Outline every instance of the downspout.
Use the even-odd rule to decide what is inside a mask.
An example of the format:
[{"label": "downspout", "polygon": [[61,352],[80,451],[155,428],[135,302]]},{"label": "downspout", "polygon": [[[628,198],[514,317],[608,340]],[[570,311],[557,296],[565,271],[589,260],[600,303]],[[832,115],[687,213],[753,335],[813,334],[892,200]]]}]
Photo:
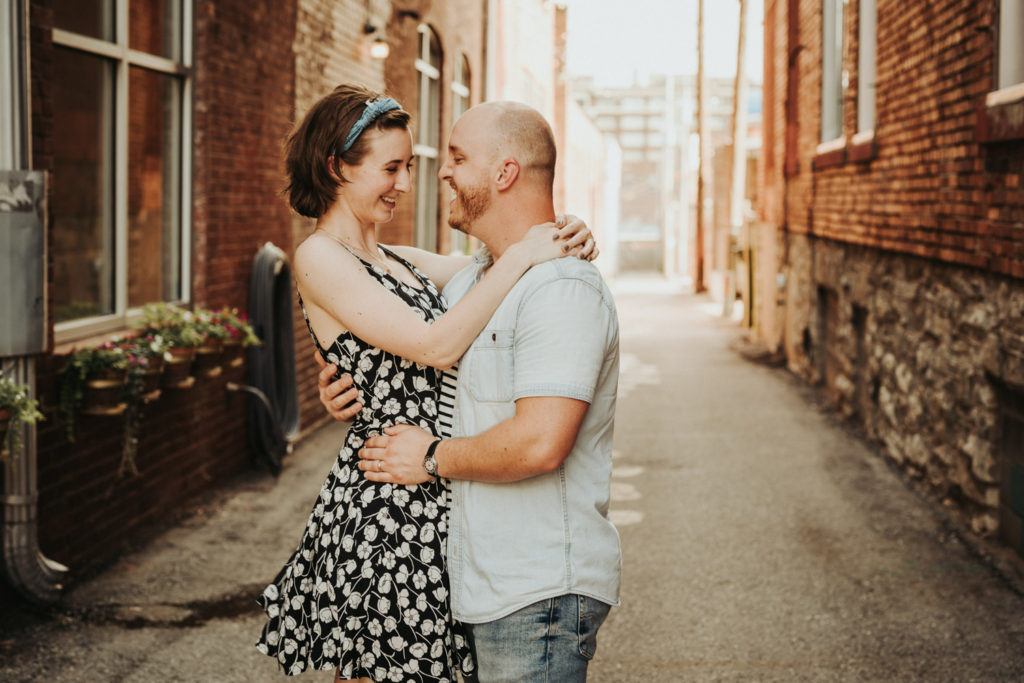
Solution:
[{"label": "downspout", "polygon": [[[4,464],[3,523],[3,567],[5,576],[15,590],[31,602],[46,604],[59,598],[68,568],[43,556],[38,547],[37,522],[37,446],[35,425],[22,425],[24,448],[17,457],[8,457]],[[0,169],[15,171],[30,169],[28,47],[28,20],[26,0],[0,0],[0,35],[5,38],[0,54]],[[35,396],[35,358],[31,355],[20,355],[3,359],[4,374],[20,384],[29,384],[30,395]],[[45,344],[45,333],[37,347],[24,353],[41,352]],[[45,258],[39,258],[39,268],[46,268]]]}]

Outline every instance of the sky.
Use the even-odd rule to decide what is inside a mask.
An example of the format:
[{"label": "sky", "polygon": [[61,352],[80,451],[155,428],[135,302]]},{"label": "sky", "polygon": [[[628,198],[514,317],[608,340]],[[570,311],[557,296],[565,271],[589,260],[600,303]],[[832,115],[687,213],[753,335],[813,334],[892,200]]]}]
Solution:
[{"label": "sky", "polygon": [[[556,0],[568,8],[567,27],[567,70],[572,75],[593,75],[598,85],[615,86],[631,85],[638,76],[641,82],[650,74],[695,74],[697,69],[697,0]],[[739,0],[705,0],[705,64],[709,77],[735,75],[739,6]],[[752,82],[760,83],[762,79],[763,0],[748,0],[747,19],[746,73]]]}]

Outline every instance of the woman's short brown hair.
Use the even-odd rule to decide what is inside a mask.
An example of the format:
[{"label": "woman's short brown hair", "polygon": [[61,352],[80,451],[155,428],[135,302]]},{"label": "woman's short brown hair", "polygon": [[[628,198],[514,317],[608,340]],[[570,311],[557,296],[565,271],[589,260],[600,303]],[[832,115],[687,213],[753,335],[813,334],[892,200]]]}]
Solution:
[{"label": "woman's short brown hair", "polygon": [[[359,85],[342,84],[314,104],[286,142],[286,170],[289,182],[286,189],[291,206],[302,216],[318,218],[333,204],[340,184],[348,182],[342,175],[339,160],[348,165],[359,165],[369,148],[364,135],[360,135],[347,151],[342,151],[345,138],[363,113],[367,102],[381,98],[381,94]],[[399,108],[382,114],[368,126],[367,130],[409,129],[410,114]],[[330,162],[333,158],[333,176]]]}]

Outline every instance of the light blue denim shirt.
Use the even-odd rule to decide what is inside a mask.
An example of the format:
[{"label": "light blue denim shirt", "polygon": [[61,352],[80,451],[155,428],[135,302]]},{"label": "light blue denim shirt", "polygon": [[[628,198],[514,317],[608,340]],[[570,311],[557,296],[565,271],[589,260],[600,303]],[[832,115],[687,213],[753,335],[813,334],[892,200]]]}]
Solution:
[{"label": "light blue denim shirt", "polygon": [[[572,257],[554,260],[533,268],[517,283],[460,362],[453,436],[474,436],[515,415],[518,398],[556,395],[590,403],[571,452],[556,471],[514,483],[493,484],[454,479],[448,546],[453,616],[467,623],[486,623],[538,601],[570,593],[585,595],[613,605],[618,604],[621,568],[620,539],[608,516],[612,462],[612,438],[619,363],[618,320],[612,296],[595,266]],[[449,306],[466,294],[482,275],[490,259],[485,250],[443,290]]]}]

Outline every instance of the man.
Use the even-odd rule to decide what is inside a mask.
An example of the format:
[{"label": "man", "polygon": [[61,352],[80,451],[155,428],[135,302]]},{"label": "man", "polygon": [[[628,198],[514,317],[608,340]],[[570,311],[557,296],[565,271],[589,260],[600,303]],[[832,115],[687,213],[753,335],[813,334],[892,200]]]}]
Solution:
[{"label": "man", "polygon": [[[566,257],[532,268],[515,286],[459,364],[453,439],[440,440],[414,426],[398,425],[367,441],[360,455],[363,475],[374,481],[413,484],[438,476],[452,479],[453,501],[449,516],[448,560],[453,614],[466,625],[482,681],[583,681],[596,647],[596,632],[618,598],[621,563],[618,535],[608,518],[613,421],[618,371],[618,322],[612,298],[597,270],[588,262]],[[450,281],[443,292],[449,304],[463,296],[502,253],[534,224],[553,220],[554,137],[540,113],[522,104],[501,102],[475,106],[457,121],[451,134],[447,160],[438,175],[453,188],[449,223],[482,241],[488,248]],[[332,367],[321,374],[321,399],[337,417],[347,416],[339,408],[347,402],[325,391]]]}]

